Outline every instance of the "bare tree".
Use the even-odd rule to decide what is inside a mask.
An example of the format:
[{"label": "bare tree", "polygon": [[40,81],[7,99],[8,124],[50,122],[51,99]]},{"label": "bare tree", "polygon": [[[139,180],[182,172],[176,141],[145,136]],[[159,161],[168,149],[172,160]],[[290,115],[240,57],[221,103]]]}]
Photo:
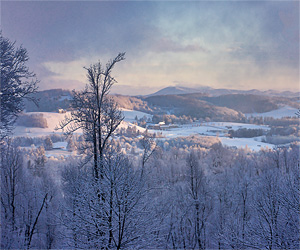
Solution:
[{"label": "bare tree", "polygon": [[203,170],[200,165],[200,163],[195,151],[192,151],[187,158],[187,166],[189,169],[188,177],[189,179],[189,196],[193,209],[192,208],[193,215],[192,222],[194,225],[194,241],[193,245],[200,249],[206,249],[206,235],[207,221],[208,217],[212,211],[212,206],[210,200],[210,195],[207,186],[208,186],[206,178]]},{"label": "bare tree", "polygon": [[78,92],[73,91],[74,98],[73,96],[72,106],[74,110],[69,117],[66,118],[59,126],[60,129],[65,129],[67,134],[71,134],[77,130],[82,129],[88,146],[92,152],[94,164],[94,173],[95,179],[103,178],[101,163],[103,159],[104,150],[108,144],[110,138],[123,119],[122,112],[118,109],[117,105],[108,95],[112,86],[116,83],[116,79],[111,76],[111,72],[115,64],[125,59],[125,53],[119,53],[115,58],[107,63],[105,67],[99,62],[90,66],[89,68],[85,68],[87,72],[88,85],[87,83],[85,90]]},{"label": "bare tree", "polygon": [[43,183],[40,178],[33,175],[23,164],[23,156],[20,150],[13,144],[11,140],[8,141],[4,140],[1,146],[0,162],[1,178],[1,229],[2,233],[0,243],[1,248],[6,249],[17,249],[26,248],[28,249],[32,247],[44,248],[46,246],[39,242],[42,238],[39,233],[43,231],[42,226],[45,219],[45,208],[50,201],[52,196],[42,190]]},{"label": "bare tree", "polygon": [[143,149],[142,160],[141,178],[143,178],[144,173],[145,169],[145,165],[146,163],[157,149],[157,146],[155,141],[153,137],[147,133],[145,133],[144,136],[141,141],[141,145]]},{"label": "bare tree", "polygon": [[15,47],[15,43],[6,38],[0,32],[0,51],[1,85],[0,90],[1,108],[0,139],[2,139],[6,136],[9,135],[12,130],[18,115],[24,108],[23,102],[24,98],[36,101],[30,94],[37,92],[37,85],[38,81],[34,73],[30,71],[26,64],[29,59],[26,49],[21,46],[18,48]]}]

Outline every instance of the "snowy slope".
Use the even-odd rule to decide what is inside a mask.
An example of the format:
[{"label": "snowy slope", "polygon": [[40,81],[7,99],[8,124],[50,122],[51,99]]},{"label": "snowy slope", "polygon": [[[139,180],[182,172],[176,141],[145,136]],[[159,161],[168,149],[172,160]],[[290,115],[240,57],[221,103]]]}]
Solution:
[{"label": "snowy slope", "polygon": [[168,95],[175,95],[184,94],[195,93],[200,92],[200,90],[191,88],[176,86],[171,86],[162,89],[152,94],[146,96]]},{"label": "snowy slope", "polygon": [[48,119],[47,120],[48,128],[29,128],[21,126],[17,126],[14,131],[14,136],[24,136],[33,137],[46,136],[53,133],[62,134],[61,130],[56,131],[54,127],[58,126],[61,121],[64,120],[66,114],[67,116],[69,112],[65,114],[50,112],[29,112],[25,114],[43,114],[44,118]]},{"label": "snowy slope", "polygon": [[252,113],[244,114],[248,117],[252,116],[255,117],[267,117],[280,118],[288,116],[294,117],[296,116],[295,112],[296,113],[298,109],[288,106],[286,106],[279,109],[268,112],[262,113]]},{"label": "snowy slope", "polygon": [[146,117],[148,119],[152,119],[152,115],[142,112],[133,110],[130,110],[128,109],[123,108],[121,109],[125,117],[124,120],[128,122],[134,122],[136,117],[139,119],[144,118],[142,117]]},{"label": "snowy slope", "polygon": [[[30,128],[22,126],[17,126],[14,131],[14,136],[20,136],[37,137],[46,136],[50,134],[56,133],[57,134],[61,134],[64,132],[61,130],[55,130],[55,129],[59,124],[60,122],[64,120],[65,116],[70,114],[70,112],[65,113],[65,114],[50,112],[29,112],[25,114],[31,115],[29,114],[43,114],[44,118],[48,119],[47,120],[48,128]],[[135,118],[137,115],[138,119],[145,117],[146,116],[148,120],[148,118],[152,118],[152,115],[147,114],[142,112],[124,109],[122,109],[123,112],[125,117],[123,122],[121,123],[120,127],[136,126],[130,123],[135,122]],[[146,130],[144,128],[137,126],[136,125],[137,129],[141,132],[143,132]],[[77,133],[82,133],[82,131],[78,129]]]},{"label": "snowy slope", "polygon": [[258,151],[263,148],[273,148],[274,146],[274,145],[266,143],[260,142],[261,141],[256,141],[256,138],[233,138],[223,137],[219,137],[220,141],[221,139],[222,144],[230,147],[243,148],[247,147],[248,148],[255,151]]},{"label": "snowy slope", "polygon": [[136,127],[136,129],[142,133],[143,133],[147,130],[146,129],[131,123],[124,120],[123,120],[119,126],[118,129],[124,128],[126,129],[128,127]]}]

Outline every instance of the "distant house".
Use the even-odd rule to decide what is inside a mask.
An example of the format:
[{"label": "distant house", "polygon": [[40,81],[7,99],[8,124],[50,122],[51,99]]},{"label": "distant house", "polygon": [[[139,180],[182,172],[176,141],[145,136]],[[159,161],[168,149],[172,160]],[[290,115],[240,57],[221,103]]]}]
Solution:
[{"label": "distant house", "polygon": [[62,109],[58,109],[58,113],[66,113],[66,110]]}]

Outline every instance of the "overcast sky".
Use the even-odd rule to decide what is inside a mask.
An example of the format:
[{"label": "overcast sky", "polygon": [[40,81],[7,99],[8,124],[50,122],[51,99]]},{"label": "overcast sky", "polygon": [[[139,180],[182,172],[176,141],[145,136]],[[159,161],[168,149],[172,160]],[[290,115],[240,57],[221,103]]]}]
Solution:
[{"label": "overcast sky", "polygon": [[162,87],[178,85],[191,87],[206,86],[217,88],[252,89],[283,89],[299,90],[299,1],[144,1],[5,1],[1,0],[1,27],[3,35],[11,40],[23,45],[28,50],[31,70],[35,72],[40,80],[40,89],[62,88],[79,89],[83,87],[86,79],[84,67],[100,60],[104,64],[120,52],[126,52],[126,60],[118,64],[113,72],[121,91],[139,91],[143,94]]}]

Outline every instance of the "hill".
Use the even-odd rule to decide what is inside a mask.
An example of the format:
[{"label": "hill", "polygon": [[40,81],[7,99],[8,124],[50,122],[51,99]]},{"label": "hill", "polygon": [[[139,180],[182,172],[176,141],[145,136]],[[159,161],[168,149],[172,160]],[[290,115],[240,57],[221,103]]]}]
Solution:
[{"label": "hill", "polygon": [[183,87],[174,87],[170,86],[162,89],[152,94],[148,95],[147,96],[147,97],[152,96],[169,95],[178,95],[182,94],[195,93],[200,92],[200,90],[191,88]]},{"label": "hill", "polygon": [[300,94],[299,92],[284,91],[270,90],[263,91],[255,89],[248,90],[226,89],[225,88],[217,89],[206,86],[202,86],[191,88],[179,86],[175,87],[171,86],[162,89],[152,94],[144,96],[146,97],[160,95],[175,95],[182,94],[201,93],[205,94],[208,96],[217,96],[235,94],[256,95],[269,96],[278,97],[299,98]]},{"label": "hill", "polygon": [[190,116],[193,118],[202,119],[209,118],[213,120],[225,120],[238,121],[242,120],[244,116],[242,113],[226,107],[219,107],[215,105],[209,103],[203,100],[200,100],[196,98],[191,98],[191,95],[168,95],[166,96],[152,96],[145,98],[145,102],[146,101],[150,107],[159,107],[162,113],[168,113],[173,114],[177,116],[184,116],[182,115]]},{"label": "hill", "polygon": [[205,100],[214,105],[224,107],[230,108],[241,112],[244,113],[260,113],[267,112],[273,110],[278,109],[278,105],[272,97],[266,96],[257,95],[249,94],[231,94],[227,95],[223,95],[215,97],[207,97],[201,98]]},{"label": "hill", "polygon": [[33,96],[39,100],[39,105],[37,106],[32,102],[25,100],[24,105],[25,103],[25,108],[26,112],[57,112],[59,108],[60,109],[68,109],[70,106],[70,101],[72,98],[72,91],[68,90],[58,89],[50,89],[52,90],[47,90],[36,92]]},{"label": "hill", "polygon": [[[203,92],[191,93],[185,93],[196,89],[172,87],[161,90],[161,93],[165,93],[165,95],[137,96],[113,95],[110,96],[118,103],[119,107],[131,110],[141,111],[150,114],[173,114],[177,116],[189,116],[193,118],[202,119],[209,118],[218,121],[241,121],[246,113],[264,113],[273,111],[286,106],[292,107],[296,109],[300,109],[299,97],[293,97],[293,98],[269,95],[241,94],[230,94],[213,96]],[[41,91],[34,95],[40,100],[39,107],[32,103],[27,101],[25,103],[26,112],[56,112],[60,109],[70,109],[70,102],[72,98],[72,92],[68,90],[56,89]],[[172,92],[181,94],[166,94]],[[226,92],[225,88],[222,92]]]},{"label": "hill", "polygon": [[191,98],[195,98],[206,101],[214,105],[222,107],[226,107],[244,113],[263,113],[272,111],[277,109],[282,106],[290,106],[295,108],[299,108],[300,104],[296,101],[291,98],[271,96],[260,95],[248,94],[232,94],[217,96],[210,97],[197,94],[192,94],[188,96]]}]

